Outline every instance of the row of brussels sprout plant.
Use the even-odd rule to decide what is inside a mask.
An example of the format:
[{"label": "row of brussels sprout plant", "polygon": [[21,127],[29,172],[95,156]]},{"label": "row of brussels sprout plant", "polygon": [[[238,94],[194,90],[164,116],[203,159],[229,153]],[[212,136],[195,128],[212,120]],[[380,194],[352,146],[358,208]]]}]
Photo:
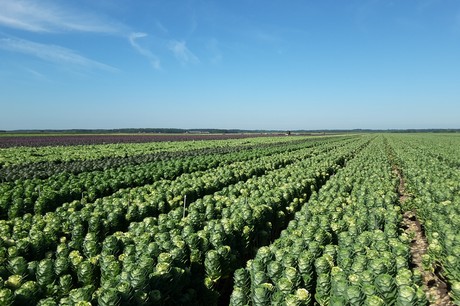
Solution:
[{"label": "row of brussels sprout plant", "polygon": [[389,138],[391,145],[395,150],[399,165],[403,171],[406,181],[406,187],[410,197],[407,203],[408,209],[413,209],[422,225],[428,242],[427,253],[422,257],[424,268],[434,272],[440,271],[441,275],[449,285],[451,298],[456,305],[460,305],[460,149],[460,137],[456,136],[434,135],[427,135],[423,137],[416,137],[408,135],[400,135],[402,136]]},{"label": "row of brussels sprout plant", "polygon": [[296,211],[335,173],[369,143],[369,136],[345,141],[329,141],[302,149],[239,161],[228,162],[216,168],[211,167],[167,179],[160,179],[150,185],[117,191],[113,195],[88,202],[87,199],[65,203],[46,213],[27,213],[0,222],[0,305],[74,305],[78,303],[88,305],[216,304],[224,296],[222,292],[230,290],[234,271],[252,258],[259,247],[269,244],[285,227]]},{"label": "row of brussels sprout plant", "polygon": [[[218,153],[176,158],[138,164],[129,164],[122,166],[78,173],[73,173],[63,170],[44,179],[35,178],[19,179],[9,182],[0,183],[0,218],[12,218],[20,216],[26,213],[41,214],[54,210],[66,202],[83,198],[89,201],[93,201],[100,197],[109,195],[122,188],[130,188],[153,183],[161,179],[173,179],[181,174],[210,169],[239,161],[254,160],[264,156],[268,156],[317,146],[319,142],[309,141],[299,143],[293,142],[284,146],[268,146],[226,153]],[[332,138],[324,141],[319,144],[334,143],[337,139]]]},{"label": "row of brussels sprout plant", "polygon": [[254,259],[247,262],[245,267],[237,270],[234,275],[234,286],[230,301],[232,305],[427,305],[427,300],[422,285],[421,272],[410,270],[410,259],[409,236],[399,229],[402,216],[397,190],[399,182],[392,171],[392,166],[385,152],[382,138],[379,138],[335,174],[318,192],[314,191],[308,202],[304,204],[278,239],[269,245],[259,249]]}]

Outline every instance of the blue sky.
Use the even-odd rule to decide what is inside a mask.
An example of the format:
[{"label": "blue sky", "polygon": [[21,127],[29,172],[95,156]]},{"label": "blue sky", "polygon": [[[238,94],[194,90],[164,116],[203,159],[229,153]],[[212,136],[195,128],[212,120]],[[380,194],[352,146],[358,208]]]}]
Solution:
[{"label": "blue sky", "polygon": [[184,0],[157,1],[153,0],[88,0],[68,1],[46,0],[0,0],[0,129],[141,128],[146,127],[272,129],[327,129],[460,128],[460,0],[361,0],[337,1],[289,0],[234,0],[230,1]]}]

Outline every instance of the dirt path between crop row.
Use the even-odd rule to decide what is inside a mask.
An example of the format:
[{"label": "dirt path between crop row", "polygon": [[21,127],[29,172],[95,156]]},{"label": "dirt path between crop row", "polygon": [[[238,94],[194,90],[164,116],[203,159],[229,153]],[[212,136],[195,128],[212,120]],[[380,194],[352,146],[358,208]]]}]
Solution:
[{"label": "dirt path between crop row", "polygon": [[[428,243],[423,230],[421,224],[417,218],[415,211],[406,211],[403,216],[402,227],[409,236],[413,238],[410,244],[412,261],[411,264],[413,269],[417,269],[421,272],[423,283],[423,287],[430,305],[441,306],[454,306],[448,294],[448,288],[445,282],[440,277],[438,271],[433,271],[435,272],[425,270],[422,265],[422,255],[427,254]],[[399,169],[395,167],[394,172],[399,178],[400,183],[398,189],[400,205],[403,205],[410,197],[405,188],[405,181]]]}]

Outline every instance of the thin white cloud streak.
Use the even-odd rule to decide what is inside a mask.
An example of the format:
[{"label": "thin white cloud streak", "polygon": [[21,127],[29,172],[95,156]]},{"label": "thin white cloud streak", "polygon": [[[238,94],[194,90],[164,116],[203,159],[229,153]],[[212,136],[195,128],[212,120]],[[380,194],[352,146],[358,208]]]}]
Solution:
[{"label": "thin white cloud streak", "polygon": [[[123,24],[71,6],[64,5],[60,2],[48,0],[35,1],[31,0],[0,0],[0,26],[36,33],[58,33],[79,32],[99,34],[110,34],[127,38],[131,46],[141,55],[147,58],[155,70],[162,70],[160,58],[150,50],[139,43],[139,39],[146,37],[146,33],[131,31],[129,26]],[[68,49],[52,45],[39,44],[24,40],[13,39],[11,40],[2,40],[3,48],[35,56],[53,62],[66,62],[82,66],[105,67],[107,71],[115,69],[108,66],[88,59]],[[184,41],[171,40],[166,46],[183,65],[201,62],[187,47]],[[168,29],[158,20],[156,26],[157,30],[163,34],[168,34]],[[196,28],[196,20],[192,18],[192,28]],[[37,52],[30,48],[33,44],[37,47]],[[220,61],[219,56],[214,61]]]},{"label": "thin white cloud streak", "polygon": [[163,34],[168,34],[169,32],[167,28],[159,21],[157,20],[155,24],[158,30]]},{"label": "thin white cloud streak", "polygon": [[79,11],[75,9],[55,5],[48,1],[12,0],[0,0],[0,24],[11,28],[34,32],[55,32],[70,31],[117,34],[124,31],[124,26],[115,22],[105,20],[98,16],[88,13]]},{"label": "thin white cloud streak", "polygon": [[185,41],[180,41],[172,40],[168,45],[169,48],[177,59],[184,64],[192,63],[193,64],[198,63],[200,62],[198,58],[187,48]]},{"label": "thin white cloud streak", "polygon": [[279,36],[270,32],[259,29],[254,31],[253,31],[251,36],[256,40],[257,40],[263,43],[267,43],[272,44],[280,42],[281,40]]},{"label": "thin white cloud streak", "polygon": [[145,33],[141,33],[137,32],[135,33],[131,33],[129,36],[129,41],[131,45],[135,50],[148,59],[153,67],[157,70],[161,70],[161,63],[158,57],[149,50],[149,49],[145,48],[138,44],[136,40],[140,38],[143,38],[149,36]]},{"label": "thin white cloud streak", "polygon": [[34,56],[43,60],[57,64],[82,68],[91,69],[96,69],[114,72],[119,70],[113,67],[85,57],[78,54],[74,51],[60,46],[43,44],[21,39],[11,38],[0,38],[0,48],[9,51]]},{"label": "thin white cloud streak", "polygon": [[49,79],[43,74],[33,69],[24,67],[24,70],[31,74],[34,78],[44,81],[49,81]]},{"label": "thin white cloud streak", "polygon": [[[99,33],[117,35],[124,37],[128,36],[128,39],[132,47],[140,54],[148,58],[152,65],[156,69],[161,69],[158,57],[148,50],[137,43],[136,39],[147,36],[147,34],[141,33],[135,33],[129,34],[129,27],[122,24],[111,21],[89,13],[58,5],[47,0],[38,2],[29,0],[0,0],[0,25],[12,28],[31,32],[42,33],[51,33],[74,32]],[[3,49],[8,49],[14,51],[36,56],[49,61],[65,61],[82,66],[104,67],[104,64],[95,62],[77,54],[73,51],[52,45],[45,45],[13,39],[14,40],[2,40]],[[40,45],[35,53],[30,47],[34,44]],[[162,27],[159,22],[158,26]]]},{"label": "thin white cloud streak", "polygon": [[206,47],[211,54],[212,54],[210,61],[213,64],[217,64],[221,62],[223,58],[223,57],[222,53],[219,47],[219,43],[217,39],[213,38],[206,44]]}]

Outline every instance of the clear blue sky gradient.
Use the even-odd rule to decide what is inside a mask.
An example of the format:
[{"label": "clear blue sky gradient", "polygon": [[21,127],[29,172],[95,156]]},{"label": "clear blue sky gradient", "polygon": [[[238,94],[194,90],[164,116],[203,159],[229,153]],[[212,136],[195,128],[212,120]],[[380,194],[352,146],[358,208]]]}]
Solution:
[{"label": "clear blue sky gradient", "polygon": [[353,129],[460,128],[460,0],[416,0],[412,1],[368,0],[357,1],[305,0],[234,0],[230,1],[186,0],[153,1],[149,0],[90,0],[68,1],[46,0],[0,0],[0,129],[145,128],[149,127],[271,129]]}]

